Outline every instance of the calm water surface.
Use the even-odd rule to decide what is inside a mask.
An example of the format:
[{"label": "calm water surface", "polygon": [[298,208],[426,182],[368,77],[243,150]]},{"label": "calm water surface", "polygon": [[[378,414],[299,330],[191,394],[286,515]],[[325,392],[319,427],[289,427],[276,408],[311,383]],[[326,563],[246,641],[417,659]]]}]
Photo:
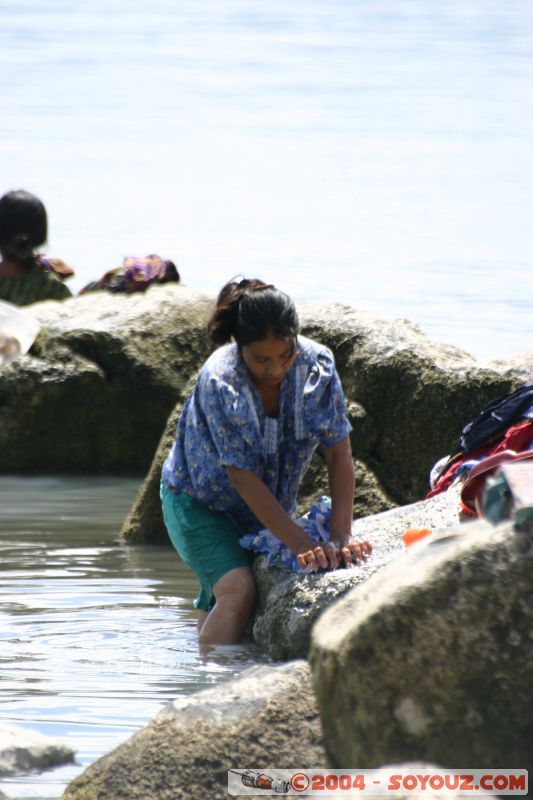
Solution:
[{"label": "calm water surface", "polygon": [[254,274],[279,284],[300,301],[342,302],[390,317],[406,317],[420,324],[433,338],[460,346],[482,359],[533,350],[533,3],[529,0],[277,0],[150,0],[92,0],[88,3],[59,0],[4,0],[0,5],[0,95],[2,99],[0,192],[22,185],[42,196],[50,212],[49,252],[69,260],[78,270],[75,289],[120,263],[125,255],[158,252],[177,261],[186,284],[214,293],[235,273]]},{"label": "calm water surface", "polygon": [[253,645],[223,649],[207,660],[199,656],[192,603],[196,590],[195,578],[182,566],[172,550],[154,547],[128,548],[117,543],[118,531],[138,487],[138,481],[113,478],[24,478],[0,477],[0,723],[19,725],[61,739],[76,751],[78,764],[33,776],[0,781],[0,788],[12,798],[59,798],[66,784],[84,768],[143,726],[168,700],[227,679],[264,657]]}]

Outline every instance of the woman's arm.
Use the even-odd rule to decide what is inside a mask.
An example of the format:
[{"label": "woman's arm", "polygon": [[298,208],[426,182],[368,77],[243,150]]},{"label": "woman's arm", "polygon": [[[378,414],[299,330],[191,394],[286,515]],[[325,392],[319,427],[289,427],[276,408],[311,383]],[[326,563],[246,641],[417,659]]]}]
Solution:
[{"label": "woman's arm", "polygon": [[342,558],[346,566],[359,559],[364,558],[371,553],[372,547],[367,541],[359,542],[353,541],[351,531],[355,490],[355,473],[349,437],[347,436],[339,442],[323,451],[328,471],[329,486],[332,503],[332,512],[330,526],[330,540],[337,548],[335,558],[331,558],[334,567],[338,566],[338,557]]},{"label": "woman's arm", "polygon": [[307,556],[306,563],[310,563],[312,568],[326,567],[330,564],[323,550],[288,516],[269,489],[255,473],[248,470],[235,467],[225,467],[232,485],[238,492],[246,504],[253,512],[259,521],[296,555],[303,554]]},{"label": "woman's arm", "polygon": [[279,540],[295,554],[310,550],[316,547],[316,543],[291,519],[267,487],[255,473],[234,467],[227,466],[226,469],[230,482],[251,510],[264,526],[270,530]]},{"label": "woman's arm", "polygon": [[353,509],[355,490],[355,474],[349,437],[347,436],[339,442],[331,447],[324,449],[323,453],[328,472],[329,488],[332,501],[332,511],[330,527],[330,539],[338,546],[344,545],[351,537],[351,528],[353,516]]}]

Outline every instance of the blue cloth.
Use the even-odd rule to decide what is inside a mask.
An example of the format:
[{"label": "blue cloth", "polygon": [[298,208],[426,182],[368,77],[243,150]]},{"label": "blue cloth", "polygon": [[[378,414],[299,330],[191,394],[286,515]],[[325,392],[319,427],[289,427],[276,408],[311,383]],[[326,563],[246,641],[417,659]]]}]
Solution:
[{"label": "blue cloth", "polygon": [[[256,533],[246,534],[239,539],[240,546],[255,553],[266,555],[269,564],[283,565],[296,572],[309,572],[313,569],[309,566],[302,570],[298,565],[297,558],[285,545],[267,529],[263,529]],[[313,505],[308,513],[296,521],[317,544],[328,542],[330,537],[331,499],[321,495],[317,504]]]},{"label": "blue cloth", "polygon": [[189,494],[212,509],[227,512],[240,533],[256,532],[263,527],[230,483],[224,466],[231,466],[252,471],[262,480],[291,517],[295,514],[298,489],[314,452],[318,446],[326,448],[335,445],[348,435],[351,429],[347,417],[344,397],[331,350],[307,338],[298,336],[296,359],[280,385],[279,415],[275,419],[266,416],[260,396],[236,344],[221,346],[206,361],[199,375],[194,392],[187,400],[177,425],[176,439],[162,470],[163,483],[176,491]]}]

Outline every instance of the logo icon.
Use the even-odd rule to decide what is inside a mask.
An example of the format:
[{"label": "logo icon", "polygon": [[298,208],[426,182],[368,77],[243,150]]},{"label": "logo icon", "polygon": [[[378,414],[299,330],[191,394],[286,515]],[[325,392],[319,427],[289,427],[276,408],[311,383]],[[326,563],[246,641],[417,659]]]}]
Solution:
[{"label": "logo icon", "polygon": [[306,791],[309,786],[309,779],[305,773],[295,773],[290,780],[290,784],[293,790],[298,792],[302,792]]}]

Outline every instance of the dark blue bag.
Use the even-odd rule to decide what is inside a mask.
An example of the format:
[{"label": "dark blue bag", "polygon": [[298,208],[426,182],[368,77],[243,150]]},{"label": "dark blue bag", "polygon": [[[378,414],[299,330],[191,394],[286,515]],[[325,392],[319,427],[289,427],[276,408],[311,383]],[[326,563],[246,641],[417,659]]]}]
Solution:
[{"label": "dark blue bag", "polygon": [[488,446],[499,438],[509,427],[518,422],[533,403],[533,382],[529,382],[511,393],[501,396],[490,403],[477,418],[466,425],[461,432],[458,449],[467,454],[475,450]]}]

